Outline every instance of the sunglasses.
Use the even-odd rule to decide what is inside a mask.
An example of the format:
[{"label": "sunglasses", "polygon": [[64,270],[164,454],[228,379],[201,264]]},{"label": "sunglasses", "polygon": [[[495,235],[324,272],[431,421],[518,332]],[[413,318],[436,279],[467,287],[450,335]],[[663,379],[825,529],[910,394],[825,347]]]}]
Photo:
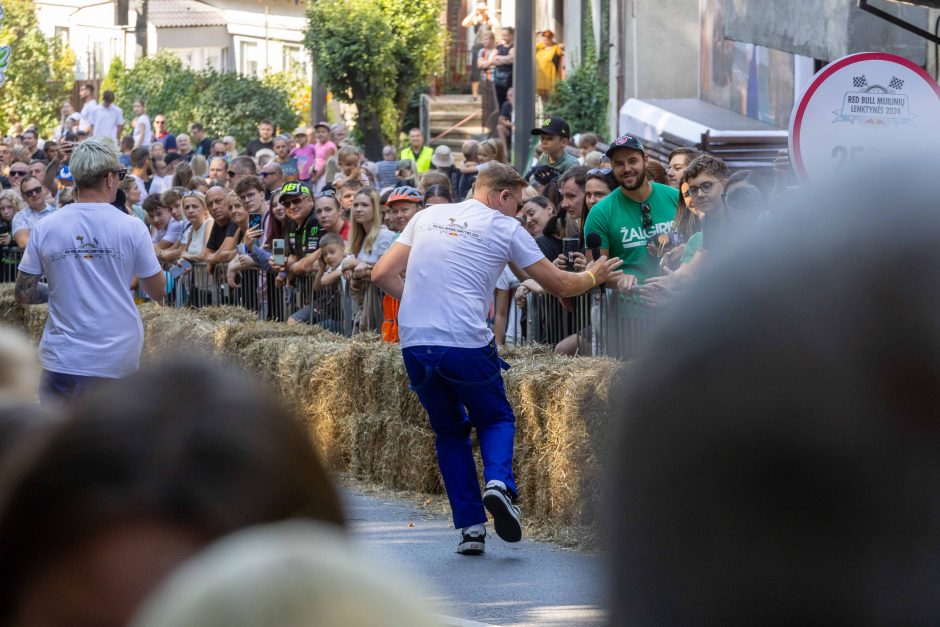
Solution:
[{"label": "sunglasses", "polygon": [[111,173],[113,173],[117,175],[119,181],[123,181],[127,173],[127,169],[119,169],[117,170],[112,170]]},{"label": "sunglasses", "polygon": [[15,171],[11,170],[9,173],[9,176],[21,176],[19,177],[25,176],[28,174],[28,170]]},{"label": "sunglasses", "polygon": [[303,196],[297,196],[295,197],[291,197],[284,199],[280,200],[281,205],[286,208],[289,208],[293,206],[301,204],[303,201]]},{"label": "sunglasses", "polygon": [[642,203],[641,206],[641,212],[643,228],[647,230],[653,227],[653,220],[651,216],[651,211],[649,203]]},{"label": "sunglasses", "polygon": [[315,200],[323,197],[336,197],[336,192],[332,189],[328,189],[318,192],[315,196]]},{"label": "sunglasses", "polygon": [[28,190],[24,190],[23,193],[24,197],[28,196],[30,197],[42,194],[42,186]]},{"label": "sunglasses", "polygon": [[717,183],[708,181],[699,186],[688,186],[688,193],[690,197],[695,197],[701,192],[707,195],[711,193]]},{"label": "sunglasses", "polygon": [[593,168],[587,171],[587,176],[592,176],[597,175],[606,176],[612,174],[612,168]]}]

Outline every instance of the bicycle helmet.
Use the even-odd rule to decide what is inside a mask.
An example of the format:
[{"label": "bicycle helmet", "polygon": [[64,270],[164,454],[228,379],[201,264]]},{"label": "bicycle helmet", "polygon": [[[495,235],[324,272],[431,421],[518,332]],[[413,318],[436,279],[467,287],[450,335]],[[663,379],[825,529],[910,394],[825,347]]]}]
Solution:
[{"label": "bicycle helmet", "polygon": [[420,204],[423,204],[424,198],[420,191],[410,186],[400,186],[392,190],[386,202],[389,205],[395,202],[403,201],[404,202],[412,202]]}]

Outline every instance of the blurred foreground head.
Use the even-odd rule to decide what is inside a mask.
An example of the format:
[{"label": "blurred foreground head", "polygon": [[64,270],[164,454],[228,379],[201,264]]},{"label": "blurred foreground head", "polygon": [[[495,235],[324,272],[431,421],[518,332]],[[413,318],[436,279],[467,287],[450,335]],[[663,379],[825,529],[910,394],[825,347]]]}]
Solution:
[{"label": "blurred foreground head", "polygon": [[438,624],[417,605],[415,589],[402,582],[399,574],[388,573],[367,561],[335,530],[309,522],[294,521],[256,527],[224,538],[181,567],[144,606],[131,627],[296,627],[301,626],[348,627],[427,627]]},{"label": "blurred foreground head", "polygon": [[17,471],[4,478],[0,534],[0,624],[98,626],[125,625],[139,602],[168,572],[212,540],[248,526],[294,518],[314,519],[340,526],[343,522],[337,496],[301,425],[270,396],[250,380],[204,362],[168,363],[96,389],[72,409],[63,424],[51,429],[44,445]]},{"label": "blurred foreground head", "polygon": [[36,348],[22,332],[14,328],[6,326],[0,326],[0,406],[15,403],[35,401],[39,383],[40,368],[36,355]]},{"label": "blurred foreground head", "polygon": [[612,625],[940,624],[940,452],[940,265],[935,248],[940,238],[940,209],[929,185],[937,176],[886,166],[885,170],[796,197],[763,229],[727,256],[710,260],[710,268],[670,311],[649,355],[633,368],[630,392],[608,482],[613,509],[608,530],[613,546]]}]

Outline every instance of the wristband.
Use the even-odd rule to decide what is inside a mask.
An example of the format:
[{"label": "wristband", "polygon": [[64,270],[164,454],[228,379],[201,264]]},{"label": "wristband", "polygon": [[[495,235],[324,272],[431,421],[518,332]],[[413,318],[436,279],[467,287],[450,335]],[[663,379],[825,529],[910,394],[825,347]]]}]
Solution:
[{"label": "wristband", "polygon": [[592,286],[590,287],[596,287],[597,283],[596,276],[589,270],[585,270],[585,271],[590,277],[592,281]]}]

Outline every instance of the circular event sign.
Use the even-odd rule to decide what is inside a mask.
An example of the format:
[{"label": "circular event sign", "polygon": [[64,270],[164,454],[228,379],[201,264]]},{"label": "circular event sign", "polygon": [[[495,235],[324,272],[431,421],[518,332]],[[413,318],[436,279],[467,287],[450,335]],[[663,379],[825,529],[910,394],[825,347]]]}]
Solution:
[{"label": "circular event sign", "polygon": [[896,153],[910,155],[915,148],[922,147],[940,156],[940,86],[921,68],[905,58],[893,54],[868,52],[850,55],[828,65],[815,75],[808,88],[796,104],[790,120],[789,143],[791,160],[797,174],[804,183],[820,182],[828,179],[852,163]]}]

